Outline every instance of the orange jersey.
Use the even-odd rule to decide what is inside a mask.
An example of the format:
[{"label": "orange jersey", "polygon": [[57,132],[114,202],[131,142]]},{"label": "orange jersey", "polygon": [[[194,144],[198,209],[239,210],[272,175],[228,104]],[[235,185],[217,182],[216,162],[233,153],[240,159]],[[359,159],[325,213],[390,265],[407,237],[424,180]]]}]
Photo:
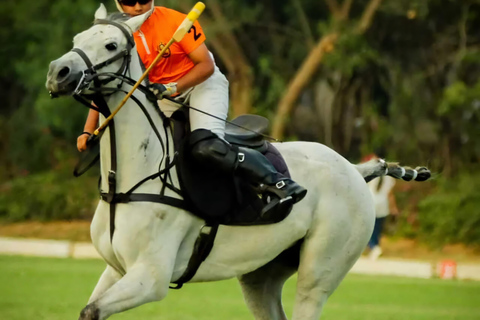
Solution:
[{"label": "orange jersey", "polygon": [[[149,18],[144,22],[139,31],[134,33],[137,50],[144,65],[148,68],[161,50],[170,40],[179,26],[184,20],[186,15],[171,9],[163,7],[155,7],[153,12]],[[206,38],[200,25],[197,20],[191,29],[180,42],[174,42],[165,53],[163,57],[149,73],[149,80],[152,82],[166,84],[171,82],[175,82],[189,72],[195,66],[188,55],[200,46],[204,42]]]}]

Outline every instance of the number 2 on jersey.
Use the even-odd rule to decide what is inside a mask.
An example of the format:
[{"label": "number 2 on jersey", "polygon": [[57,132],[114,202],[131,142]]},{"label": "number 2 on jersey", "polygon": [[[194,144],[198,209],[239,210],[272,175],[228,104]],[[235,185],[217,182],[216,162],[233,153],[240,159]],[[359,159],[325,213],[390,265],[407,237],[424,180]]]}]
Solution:
[{"label": "number 2 on jersey", "polygon": [[188,33],[190,33],[192,30],[193,28],[194,36],[194,40],[197,41],[202,35],[202,33],[197,33],[197,30],[195,26],[192,26]]}]

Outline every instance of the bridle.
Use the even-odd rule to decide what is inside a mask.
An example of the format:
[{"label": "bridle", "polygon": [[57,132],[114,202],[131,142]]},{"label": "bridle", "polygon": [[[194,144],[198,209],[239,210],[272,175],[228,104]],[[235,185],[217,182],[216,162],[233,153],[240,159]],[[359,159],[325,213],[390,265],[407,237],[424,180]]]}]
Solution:
[{"label": "bridle", "polygon": [[[108,192],[100,192],[100,198],[110,204],[110,240],[112,241],[115,228],[115,209],[117,203],[142,202],[152,202],[161,203],[187,210],[191,209],[183,200],[165,195],[166,187],[181,196],[181,190],[174,186],[170,171],[176,164],[176,153],[171,160],[169,153],[170,148],[169,144],[168,131],[170,127],[170,120],[163,113],[158,106],[156,97],[146,86],[141,85],[137,88],[151,101],[162,120],[166,139],[164,140],[148,111],[138,98],[133,95],[131,97],[143,112],[164,150],[164,156],[159,165],[159,171],[141,180],[128,191],[124,193],[116,193],[116,186],[117,155],[116,148],[115,124],[113,120],[107,125],[110,133],[110,152],[111,156],[110,167],[108,174]],[[93,24],[107,24],[115,26],[121,30],[128,40],[126,48],[111,58],[94,66],[83,50],[76,48],[70,50],[79,54],[88,68],[82,71],[82,77],[73,95],[75,99],[89,108],[99,111],[103,116],[108,117],[111,113],[105,100],[106,95],[121,92],[128,94],[122,87],[124,83],[134,86],[136,81],[127,76],[131,60],[131,52],[135,45],[133,37],[124,25],[114,21],[98,19]],[[136,189],[146,182],[157,178],[162,181],[162,188],[159,194],[147,194],[133,193]],[[97,71],[123,58],[122,64],[117,72],[106,72],[101,73]],[[116,88],[103,86],[117,79],[121,80]],[[87,94],[81,93],[87,89],[94,94]],[[97,107],[92,106],[88,99],[93,101]],[[93,81],[94,87],[90,87]],[[164,162],[165,166],[161,169]]]},{"label": "bridle", "polygon": [[[114,74],[126,76],[131,59],[131,52],[135,45],[133,35],[120,23],[104,19],[98,19],[94,21],[94,25],[101,24],[107,24],[115,26],[120,29],[127,39],[127,44],[126,48],[122,50],[114,56],[103,62],[93,65],[90,59],[82,49],[78,48],[74,48],[70,51],[77,53],[85,63],[88,69],[83,70],[80,80],[73,94],[79,94],[84,90],[89,87],[93,79],[95,88],[100,89],[100,87],[109,83],[117,78],[113,76],[108,77],[105,79],[100,80],[97,71],[109,65],[118,60],[123,58],[123,62],[119,70]],[[122,83],[119,83],[117,87],[121,89]]]}]

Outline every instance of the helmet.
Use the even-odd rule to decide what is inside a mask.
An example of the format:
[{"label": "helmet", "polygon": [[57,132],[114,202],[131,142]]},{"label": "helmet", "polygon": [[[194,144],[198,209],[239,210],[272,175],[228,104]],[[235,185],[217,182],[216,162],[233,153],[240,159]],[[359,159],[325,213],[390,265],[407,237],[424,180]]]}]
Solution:
[{"label": "helmet", "polygon": [[123,13],[124,12],[122,7],[120,3],[119,4],[119,0],[114,0],[118,10]]},{"label": "helmet", "polygon": [[[121,5],[119,0],[114,0],[118,10],[123,13],[124,11],[122,7],[122,5]],[[151,10],[155,9],[154,8],[154,0],[152,0],[151,3]]]}]

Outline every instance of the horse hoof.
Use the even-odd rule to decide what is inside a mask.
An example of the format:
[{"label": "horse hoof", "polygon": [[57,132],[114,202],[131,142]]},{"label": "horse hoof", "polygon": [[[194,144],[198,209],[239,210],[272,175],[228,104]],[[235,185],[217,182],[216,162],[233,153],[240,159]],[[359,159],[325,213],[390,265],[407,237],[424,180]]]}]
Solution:
[{"label": "horse hoof", "polygon": [[96,305],[91,304],[89,305],[88,305],[81,311],[80,315],[79,320],[99,320],[99,309],[94,306]]}]

